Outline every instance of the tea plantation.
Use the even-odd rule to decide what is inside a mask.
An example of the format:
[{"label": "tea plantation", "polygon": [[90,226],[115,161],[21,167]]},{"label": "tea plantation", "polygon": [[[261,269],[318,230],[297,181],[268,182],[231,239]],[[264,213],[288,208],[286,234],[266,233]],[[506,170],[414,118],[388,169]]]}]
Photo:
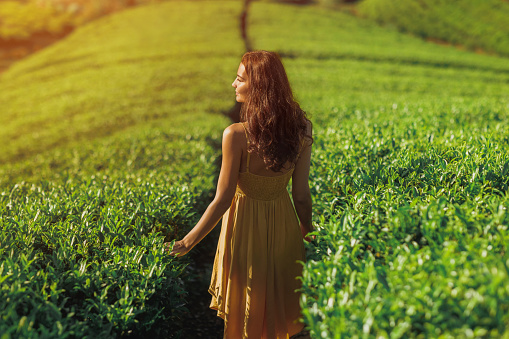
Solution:
[{"label": "tea plantation", "polygon": [[453,1],[429,0],[425,2],[417,0],[363,0],[358,7],[358,12],[362,15],[390,27],[394,27],[401,31],[410,33],[420,37],[456,44],[468,49],[491,53],[493,52],[507,56],[509,55],[509,28],[507,24],[507,18],[509,14],[509,2],[502,0],[463,0]]},{"label": "tea plantation", "polygon": [[[241,7],[239,2],[172,2],[130,10],[80,28],[67,39],[18,64],[0,77],[2,162],[0,204],[0,333],[5,337],[111,337],[147,334],[178,337],[186,295],[185,267],[190,258],[173,259],[162,253],[162,242],[181,237],[194,224],[213,194],[221,132],[230,122],[220,114],[232,106],[231,82],[243,51],[236,19]],[[249,33],[255,48],[280,51],[297,97],[314,122],[314,148],[311,175],[316,241],[307,245],[308,259],[304,266],[302,308],[313,338],[506,337],[509,320],[509,255],[507,251],[509,163],[507,118],[509,111],[509,59],[475,54],[427,43],[337,11],[257,2],[251,6]]]},{"label": "tea plantation", "polygon": [[303,274],[304,295],[302,301],[305,317],[313,338],[433,338],[506,337],[509,323],[509,271],[508,236],[509,132],[507,121],[509,110],[509,59],[477,55],[428,43],[379,28],[368,22],[325,10],[307,11],[285,7],[285,18],[278,15],[284,9],[274,5],[255,5],[252,34],[256,48],[277,49],[285,56],[292,83],[301,103],[313,116],[315,138],[311,178],[317,241],[308,247],[309,258]]},{"label": "tea plantation", "polygon": [[243,46],[237,35],[235,2],[205,7],[190,3],[168,3],[160,6],[140,8],[107,18],[79,29],[65,40],[18,64],[1,76],[0,91],[2,156],[0,206],[0,338],[75,338],[135,336],[177,337],[181,328],[187,293],[183,270],[190,258],[175,260],[163,252],[162,242],[182,237],[195,223],[213,195],[222,130],[230,122],[219,113],[230,108],[233,102],[231,87]]}]

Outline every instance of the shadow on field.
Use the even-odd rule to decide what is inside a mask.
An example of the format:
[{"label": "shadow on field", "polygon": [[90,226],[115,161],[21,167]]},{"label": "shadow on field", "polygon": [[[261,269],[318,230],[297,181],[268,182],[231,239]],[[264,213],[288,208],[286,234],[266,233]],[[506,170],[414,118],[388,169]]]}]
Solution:
[{"label": "shadow on field", "polygon": [[[208,292],[215,255],[221,227],[221,220],[216,226],[190,253],[190,263],[186,268],[184,272],[184,281],[186,281],[186,289],[188,293],[186,298],[188,311],[182,320],[183,325],[181,339],[196,338],[219,339],[223,338],[224,325],[222,319],[217,316],[217,311],[210,309],[209,306],[211,300],[211,296]],[[199,200],[197,208],[198,213],[202,214],[214,197],[215,192],[204,192]],[[221,155],[215,161],[214,186],[217,185],[221,164]],[[221,142],[212,139],[207,142],[215,149],[221,151]]]},{"label": "shadow on field", "polygon": [[[211,296],[208,292],[217,245],[221,228],[221,220],[206,238],[190,252],[191,263],[187,266],[185,273],[186,289],[189,293],[186,298],[188,303],[186,306],[189,311],[182,320],[183,326],[181,339],[196,338],[219,339],[223,338],[224,324],[222,319],[217,316],[217,311],[210,309],[209,306],[211,300]],[[215,192],[203,192],[197,207],[198,213],[203,213],[214,196]],[[230,110],[223,112],[225,116],[229,117],[232,123],[240,121],[240,104],[236,102]],[[217,185],[222,160],[220,155],[215,161],[216,172],[215,173],[214,186]],[[213,148],[220,152],[222,143],[211,139],[207,141]]]}]

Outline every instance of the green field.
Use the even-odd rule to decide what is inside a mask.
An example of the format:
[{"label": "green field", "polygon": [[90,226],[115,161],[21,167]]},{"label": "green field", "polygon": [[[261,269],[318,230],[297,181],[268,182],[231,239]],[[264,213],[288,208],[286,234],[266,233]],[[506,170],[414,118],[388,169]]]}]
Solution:
[{"label": "green field", "polygon": [[0,237],[0,303],[2,310],[0,333],[6,337],[110,337],[149,334],[176,337],[182,325],[186,293],[183,270],[189,259],[174,261],[162,252],[162,241],[182,237],[195,222],[212,197],[222,130],[229,122],[221,113],[233,104],[233,91],[228,89],[237,69],[243,46],[236,33],[236,3],[225,3],[205,8],[191,3],[170,3],[123,12],[83,27],[59,43],[17,64],[1,77],[0,88],[2,155],[0,204],[2,231]]},{"label": "green field", "polygon": [[35,38],[42,35],[64,36],[75,28],[95,19],[132,6],[139,6],[144,4],[157,2],[161,0],[111,0],[107,1],[97,0],[5,0],[0,3],[0,17],[3,19],[0,22],[0,44],[4,43],[7,45],[11,42],[29,42]]},{"label": "green field", "polygon": [[357,8],[360,14],[379,23],[419,37],[457,45],[463,48],[484,53],[494,53],[509,56],[509,28],[507,24],[507,18],[509,14],[509,3],[504,0],[462,0],[454,1],[432,0],[425,1],[413,0],[363,0]]},{"label": "green field", "polygon": [[[233,106],[231,84],[243,49],[236,19],[241,7],[239,2],[172,2],[125,11],[83,27],[63,41],[17,64],[0,78],[1,138],[3,146],[1,157],[0,302],[3,320],[0,329],[7,337],[85,337],[153,333],[178,335],[186,288],[184,267],[190,258],[174,260],[162,254],[161,243],[186,233],[212,196],[222,129],[230,123],[221,113]],[[315,137],[311,180],[317,241],[307,246],[308,257],[303,276],[303,313],[313,338],[488,337],[506,336],[509,319],[509,270],[508,237],[509,134],[507,123],[509,108],[509,62],[508,58],[480,55],[433,44],[380,27],[369,21],[326,9],[253,2],[249,19],[250,35],[255,48],[280,51],[299,103],[312,117]],[[216,241],[209,235],[208,245]]]},{"label": "green field", "polygon": [[[314,338],[369,337],[389,338],[412,337],[499,337],[506,332],[509,321],[509,256],[507,250],[509,162],[507,121],[509,110],[509,62],[505,58],[482,56],[432,44],[377,27],[369,22],[325,10],[316,10],[314,15],[296,8],[285,8],[286,20],[277,15],[277,6],[254,6],[257,17],[252,32],[256,48],[278,49],[286,56],[292,82],[302,105],[312,114],[315,125],[315,144],[311,174],[318,242],[308,248],[312,260],[307,263],[303,277],[305,314]],[[280,36],[269,35],[276,30]]]}]

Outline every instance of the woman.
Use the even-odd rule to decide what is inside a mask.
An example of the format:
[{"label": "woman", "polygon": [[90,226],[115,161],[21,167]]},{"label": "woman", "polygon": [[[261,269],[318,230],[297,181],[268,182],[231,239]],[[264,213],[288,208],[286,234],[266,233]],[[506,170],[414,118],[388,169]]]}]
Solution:
[{"label": "woman", "polygon": [[[305,261],[304,238],[309,241],[308,232],[312,231],[311,214],[312,203],[308,183],[312,142],[311,123],[294,99],[283,65],[277,53],[264,51],[247,52],[241,60],[235,80],[232,85],[236,90],[236,100],[242,104],[241,115],[242,123],[233,124],[224,130],[222,146],[222,164],[215,197],[195,227],[180,241],[175,242],[170,255],[185,255],[210,232],[222,217],[222,227],[217,249],[209,291],[213,297],[210,305],[225,322],[224,337],[228,339],[249,338],[287,338],[302,331],[304,324],[297,322],[300,316],[299,293],[295,291],[302,286],[297,278],[302,272],[302,265],[296,261]],[[292,177],[292,194],[295,211],[286,188]]]}]

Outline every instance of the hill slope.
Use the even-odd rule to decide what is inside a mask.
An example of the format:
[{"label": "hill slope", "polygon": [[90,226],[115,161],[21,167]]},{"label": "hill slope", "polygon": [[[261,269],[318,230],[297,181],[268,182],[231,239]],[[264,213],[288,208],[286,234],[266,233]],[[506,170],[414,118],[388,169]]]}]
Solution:
[{"label": "hill slope", "polygon": [[[218,112],[228,108],[228,87],[230,79],[242,50],[236,29],[236,8],[235,4],[208,6],[206,10],[184,2],[165,4],[155,7],[149,6],[127,11],[83,27],[61,42],[21,62],[1,76],[0,85],[0,103],[2,110],[0,121],[0,141],[3,146],[0,158],[1,163],[22,159],[47,149],[74,142],[89,140],[150,121],[171,118],[177,115],[209,111]],[[215,21],[216,17],[225,17],[219,22]],[[195,83],[203,83],[204,88]]]},{"label": "hill slope", "polygon": [[364,16],[384,25],[394,27],[401,31],[410,33],[423,38],[439,40],[477,51],[494,53],[509,56],[509,30],[507,24],[507,18],[509,14],[509,2],[502,0],[467,0],[451,2],[445,1],[428,1],[424,2],[413,0],[407,1],[363,0],[358,7],[359,12]]},{"label": "hill slope", "polygon": [[[303,315],[314,337],[371,336],[390,337],[500,335],[506,330],[508,308],[507,255],[509,132],[505,122],[509,114],[509,64],[506,58],[478,55],[428,43],[337,12],[313,8],[253,2],[249,29],[255,48],[280,50],[300,104],[313,116],[315,138],[311,180],[318,240],[308,247],[308,259],[303,276]],[[25,315],[58,333],[57,318],[70,331],[83,331],[84,315],[70,316],[73,304],[62,303],[73,286],[98,324],[107,324],[112,314],[119,325],[103,335],[115,336],[140,327],[140,319],[147,319],[157,307],[179,299],[163,295],[163,290],[178,290],[179,263],[167,259],[159,249],[166,233],[169,241],[192,227],[212,191],[220,130],[228,123],[223,117],[195,112],[219,112],[231,105],[229,87],[243,49],[236,27],[237,2],[177,2],[125,12],[81,29],[65,41],[16,66],[1,78],[0,104],[6,108],[0,131],[5,145],[12,140],[12,149],[4,148],[2,173],[10,177],[0,198],[6,248],[0,257],[20,273],[7,282],[9,286],[29,281],[30,274],[42,277],[53,269],[54,289],[38,277],[26,294],[5,295],[0,300],[17,300],[3,306],[11,311],[10,328],[16,328]],[[23,313],[27,295],[43,295],[59,312]],[[128,312],[148,295],[144,282],[154,283],[155,296],[147,303],[149,312],[135,315]],[[156,262],[164,262],[160,279],[145,277]],[[116,265],[100,266],[112,257],[127,262],[127,271]],[[103,298],[93,293],[104,289],[103,283],[112,286]],[[98,325],[87,333],[101,333]],[[126,285],[135,294],[126,297]],[[80,290],[87,278],[93,283]],[[123,280],[111,281],[113,275],[122,276]],[[149,35],[140,34],[146,25]]]},{"label": "hill slope", "polygon": [[235,75],[242,44],[236,35],[237,3],[184,3],[172,2],[123,12],[83,27],[61,42],[19,63],[2,76],[0,84],[2,156],[0,206],[1,239],[0,302],[2,320],[0,331],[6,337],[115,337],[126,335],[176,338],[186,325],[185,301],[196,275],[184,268],[210,250],[205,241],[186,258],[175,260],[163,252],[163,242],[182,237],[197,221],[213,194],[221,132],[229,121],[219,113],[232,105],[233,93],[230,84]]},{"label": "hill slope", "polygon": [[509,62],[507,58],[479,55],[429,43],[379,27],[369,21],[332,11],[254,3],[251,32],[255,48],[279,50],[284,56],[290,79],[301,104],[313,117],[315,138],[311,172],[311,185],[317,241],[308,247],[308,258],[303,275],[303,312],[312,337],[329,338],[356,337],[437,337],[500,336],[507,331],[509,309],[507,232],[509,200],[509,131],[506,122],[509,117]]}]

